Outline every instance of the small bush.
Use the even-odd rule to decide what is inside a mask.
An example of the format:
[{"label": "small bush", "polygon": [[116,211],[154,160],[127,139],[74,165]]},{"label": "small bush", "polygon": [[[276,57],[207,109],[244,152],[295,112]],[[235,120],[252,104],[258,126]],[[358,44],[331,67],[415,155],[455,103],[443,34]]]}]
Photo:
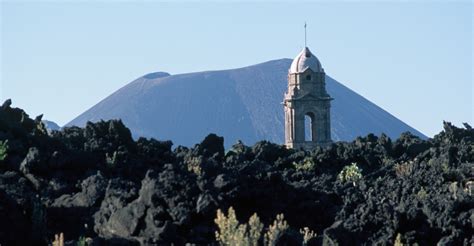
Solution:
[{"label": "small bush", "polygon": [[278,240],[289,227],[287,223],[284,219],[284,215],[282,214],[278,214],[275,220],[272,225],[269,226],[268,230],[265,234],[264,239],[264,245],[273,246],[277,244]]},{"label": "small bush", "polygon": [[449,185],[448,189],[452,194],[452,198],[455,200],[457,200],[458,183],[459,182],[453,182]]},{"label": "small bush", "polygon": [[83,236],[79,237],[79,238],[76,244],[78,246],[85,246],[89,245],[87,241],[86,237]]},{"label": "small bush", "polygon": [[293,166],[294,166],[296,170],[307,171],[314,170],[315,166],[316,166],[312,158],[308,157],[307,157],[302,161],[304,162],[300,163],[293,162]]},{"label": "small bush", "polygon": [[302,229],[300,229],[300,233],[303,237],[303,246],[306,246],[310,240],[316,237],[316,233],[308,228],[309,227],[305,227]]},{"label": "small bush", "polygon": [[55,234],[55,239],[52,243],[52,246],[64,246],[64,234],[62,233],[58,234]]},{"label": "small bush", "polygon": [[203,161],[203,157],[201,156],[197,156],[199,157],[190,157],[185,159],[185,161],[187,168],[188,171],[193,173],[199,176],[200,175],[202,174],[202,170],[201,166]]},{"label": "small bush", "polygon": [[113,154],[106,153],[106,163],[107,167],[112,168],[114,168],[117,164],[117,151],[114,151]]},{"label": "small bush", "polygon": [[250,218],[248,224],[240,224],[236,218],[234,209],[230,206],[227,217],[220,209],[217,212],[217,217],[215,220],[220,232],[216,232],[216,238],[219,244],[223,246],[233,246],[237,245],[242,246],[257,246],[260,238],[263,225],[256,214],[253,214]]},{"label": "small bush", "polygon": [[398,178],[399,177],[405,177],[410,175],[413,171],[413,161],[409,161],[411,162],[401,163],[403,164],[397,164],[394,166],[395,172]]},{"label": "small bush", "polygon": [[4,140],[6,141],[0,141],[0,161],[2,161],[7,157],[8,145],[8,140]]},{"label": "small bush", "polygon": [[402,243],[402,237],[400,233],[398,233],[394,242],[394,246],[403,246],[406,245]]},{"label": "small bush", "polygon": [[353,186],[356,186],[356,182],[362,178],[362,169],[360,169],[357,165],[357,163],[351,163],[353,164],[344,167],[340,173],[339,172],[338,179],[342,182],[352,182]]},{"label": "small bush", "polygon": [[427,198],[428,196],[428,194],[424,187],[422,186],[418,192],[417,192],[416,196],[419,200],[423,200]]},{"label": "small bush", "polygon": [[[274,246],[278,244],[280,239],[286,232],[290,230],[288,223],[284,219],[284,214],[278,214],[272,225],[269,226],[267,232],[263,235],[261,232],[264,227],[256,213],[250,217],[248,224],[240,224],[236,217],[234,209],[230,206],[227,217],[220,209],[217,212],[217,218],[214,220],[218,227],[219,231],[216,231],[216,239],[220,246],[251,246],[262,245],[262,235],[263,237],[263,245],[268,246]],[[316,237],[316,234],[308,228],[306,227],[300,230],[303,239],[300,245],[306,245],[312,238]]]},{"label": "small bush", "polygon": [[113,152],[112,154],[106,153],[105,159],[106,161],[106,167],[110,169],[113,169],[121,166],[125,164],[127,159],[127,152],[122,149],[121,151],[120,149],[118,150]]},{"label": "small bush", "polygon": [[469,181],[467,182],[466,182],[464,190],[464,192],[468,193],[470,197],[472,195],[472,191],[474,188],[473,189],[474,185],[474,181]]}]

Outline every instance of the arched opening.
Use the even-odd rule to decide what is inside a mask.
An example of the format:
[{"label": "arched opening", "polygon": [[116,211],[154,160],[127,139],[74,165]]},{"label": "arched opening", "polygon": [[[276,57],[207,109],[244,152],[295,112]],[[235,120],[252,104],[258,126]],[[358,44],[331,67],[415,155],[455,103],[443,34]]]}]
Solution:
[{"label": "arched opening", "polygon": [[304,123],[305,129],[305,141],[313,141],[313,136],[312,127],[314,120],[314,114],[313,114],[309,112],[305,114],[305,119]]}]

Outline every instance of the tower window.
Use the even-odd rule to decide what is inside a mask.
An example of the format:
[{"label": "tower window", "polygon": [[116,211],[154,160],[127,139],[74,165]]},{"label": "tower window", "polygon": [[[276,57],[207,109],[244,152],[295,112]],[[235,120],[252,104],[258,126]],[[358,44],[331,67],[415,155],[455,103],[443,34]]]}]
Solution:
[{"label": "tower window", "polygon": [[306,80],[311,80],[311,75],[307,75],[306,78]]},{"label": "tower window", "polygon": [[315,137],[314,139],[315,134],[313,132],[313,124],[315,124],[314,120],[315,120],[314,114],[310,112],[308,112],[304,117],[304,122],[305,132],[304,130],[305,141],[315,141]]}]

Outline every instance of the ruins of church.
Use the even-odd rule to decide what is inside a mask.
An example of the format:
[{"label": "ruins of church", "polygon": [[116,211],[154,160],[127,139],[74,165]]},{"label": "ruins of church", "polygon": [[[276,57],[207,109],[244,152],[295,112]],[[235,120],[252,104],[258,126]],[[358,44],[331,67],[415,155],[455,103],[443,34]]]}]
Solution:
[{"label": "ruins of church", "polygon": [[317,146],[326,146],[331,143],[330,110],[331,105],[330,102],[334,99],[330,97],[326,90],[325,79],[325,72],[316,56],[315,57],[307,47],[305,47],[292,62],[288,75],[288,89],[285,93],[283,102],[285,114],[285,144],[288,148],[303,149],[309,150]]}]

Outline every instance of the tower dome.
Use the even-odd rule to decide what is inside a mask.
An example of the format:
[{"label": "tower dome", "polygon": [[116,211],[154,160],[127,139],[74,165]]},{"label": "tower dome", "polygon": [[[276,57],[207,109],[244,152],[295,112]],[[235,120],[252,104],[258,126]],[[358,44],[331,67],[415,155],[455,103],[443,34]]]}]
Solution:
[{"label": "tower dome", "polygon": [[321,64],[316,56],[312,54],[310,50],[306,47],[297,55],[297,56],[293,61],[290,67],[289,73],[291,74],[304,72],[305,70],[309,68],[310,69],[314,72],[324,72],[323,68],[322,68]]}]

